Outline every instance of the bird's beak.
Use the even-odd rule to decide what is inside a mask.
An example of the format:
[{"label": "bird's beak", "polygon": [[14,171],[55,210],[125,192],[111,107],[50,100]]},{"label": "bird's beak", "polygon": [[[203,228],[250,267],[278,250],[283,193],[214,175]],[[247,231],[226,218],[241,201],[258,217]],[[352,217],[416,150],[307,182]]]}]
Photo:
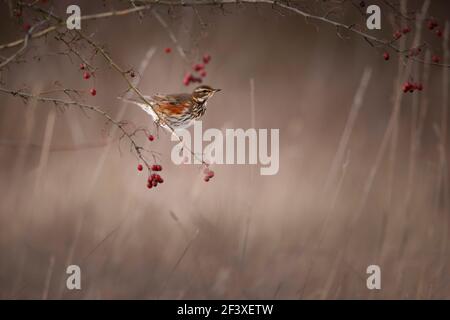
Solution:
[{"label": "bird's beak", "polygon": [[222,90],[223,89],[214,89],[214,92],[218,92]]}]

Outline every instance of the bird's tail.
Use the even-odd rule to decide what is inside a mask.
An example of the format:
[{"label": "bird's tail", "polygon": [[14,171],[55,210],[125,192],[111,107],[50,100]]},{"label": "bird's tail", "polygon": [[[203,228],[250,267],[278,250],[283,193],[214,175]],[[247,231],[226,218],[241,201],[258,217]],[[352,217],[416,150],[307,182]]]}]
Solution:
[{"label": "bird's tail", "polygon": [[134,104],[138,106],[144,111],[148,114],[153,118],[153,121],[158,121],[159,119],[158,115],[156,114],[151,106],[138,100],[125,98],[121,97],[116,97],[119,99],[128,103],[130,103]]}]

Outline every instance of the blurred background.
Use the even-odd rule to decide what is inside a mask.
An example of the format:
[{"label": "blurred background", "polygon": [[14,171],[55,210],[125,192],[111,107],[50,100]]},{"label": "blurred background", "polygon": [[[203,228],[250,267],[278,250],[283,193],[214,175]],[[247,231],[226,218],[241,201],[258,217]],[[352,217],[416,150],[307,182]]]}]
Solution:
[{"label": "blurred background", "polygon": [[[126,141],[118,142],[118,135],[100,116],[74,108],[61,108],[0,93],[0,297],[4,299],[273,299],[433,299],[450,297],[448,146],[445,146],[443,111],[448,105],[448,69],[415,62],[404,75],[405,67],[393,50],[389,62],[382,59],[384,49],[373,47],[358,36],[323,23],[316,23],[289,12],[262,5],[234,5],[225,7],[171,8],[155,6],[156,13],[167,23],[168,29],[150,12],[82,22],[82,31],[104,46],[116,63],[125,69],[138,70],[143,60],[148,64],[139,77],[139,89],[146,94],[190,92],[196,85],[184,86],[182,78],[204,54],[211,54],[204,83],[224,90],[213,97],[203,118],[203,128],[238,128],[280,128],[280,168],[277,176],[259,176],[259,165],[214,165],[215,178],[205,184],[200,165],[174,165],[169,158],[173,142],[163,131],[153,143],[140,136],[140,143],[161,153],[159,158],[165,183],[150,191],[146,187],[146,175],[135,170],[138,162]],[[99,106],[114,117],[156,131],[147,114],[115,98],[127,90],[126,81],[87,46],[79,49],[98,69],[90,80],[83,80],[77,57],[61,54],[66,48],[51,35],[31,41],[26,55],[1,73],[1,87],[38,93],[66,87],[82,91],[80,101]],[[32,14],[25,11],[19,21],[9,15],[8,0],[0,3],[1,45],[25,36],[21,24],[32,21]],[[329,18],[365,27],[358,1],[345,1]],[[382,30],[368,33],[385,39],[404,24],[383,1],[372,1],[382,8]],[[126,1],[79,1],[82,15],[127,8]],[[428,45],[421,57],[444,56],[443,42],[424,26],[420,36]],[[434,16],[442,27],[449,18],[447,1],[432,1],[427,16]],[[66,290],[67,265],[80,265],[82,290]],[[381,290],[366,289],[366,268],[373,263],[381,268]],[[319,14],[335,2],[300,1],[305,10]],[[402,94],[401,84],[409,79],[423,84],[424,91]],[[64,18],[69,0],[43,4]],[[424,1],[407,1],[407,12],[419,12]],[[417,30],[411,21],[412,32],[401,39],[408,48]],[[170,32],[186,52],[186,60],[176,50]],[[399,114],[389,132],[389,122],[396,107]],[[93,86],[97,91],[95,98],[88,93]],[[250,110],[253,91],[254,117]]]}]

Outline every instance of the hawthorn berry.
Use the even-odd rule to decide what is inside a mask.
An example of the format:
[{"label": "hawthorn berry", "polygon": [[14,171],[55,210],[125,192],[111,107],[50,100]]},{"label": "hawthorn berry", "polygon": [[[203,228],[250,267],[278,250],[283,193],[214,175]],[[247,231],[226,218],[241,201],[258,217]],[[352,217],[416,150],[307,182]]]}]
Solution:
[{"label": "hawthorn berry", "polygon": [[389,53],[388,52],[384,52],[383,55],[384,60],[388,61],[390,57]]},{"label": "hawthorn berry", "polygon": [[150,134],[148,137],[149,142],[150,141],[153,141],[154,140],[154,136]]},{"label": "hawthorn berry", "polygon": [[427,22],[427,26],[429,30],[433,30],[434,28],[438,26],[438,23],[434,20],[430,20]]},{"label": "hawthorn berry", "polygon": [[402,91],[405,93],[409,91],[412,92],[414,89],[413,85],[408,81],[409,82],[405,82],[402,87]]},{"label": "hawthorn berry", "polygon": [[200,63],[196,64],[193,66],[193,69],[197,72],[203,70],[205,67],[205,65]]},{"label": "hawthorn berry", "polygon": [[191,73],[187,73],[183,79],[183,84],[187,86],[192,82],[193,77]]},{"label": "hawthorn berry", "polygon": [[148,182],[147,184],[147,188],[150,189],[153,187],[152,183]]},{"label": "hawthorn berry", "polygon": [[137,167],[138,172],[139,171],[142,171],[143,169],[142,163],[141,165],[140,163]]},{"label": "hawthorn berry", "polygon": [[84,72],[83,77],[85,80],[89,79],[91,76],[89,72]]},{"label": "hawthorn berry", "polygon": [[412,29],[408,26],[404,27],[402,30],[403,34],[406,34],[410,32],[411,30]]},{"label": "hawthorn berry", "polygon": [[207,73],[205,70],[202,70],[200,74],[201,77],[206,77]]},{"label": "hawthorn berry", "polygon": [[170,47],[166,47],[168,48],[165,48],[165,53],[167,53],[167,54],[171,53],[172,49]]},{"label": "hawthorn berry", "polygon": [[97,92],[95,88],[91,88],[93,89],[90,89],[90,94],[93,96],[95,96]]},{"label": "hawthorn berry", "polygon": [[393,35],[394,39],[396,39],[396,40],[400,38],[401,38],[402,34],[400,31],[395,31],[395,33]]},{"label": "hawthorn berry", "polygon": [[153,166],[152,164],[152,168],[151,166],[152,171],[162,171],[162,167],[161,165],[154,164]]},{"label": "hawthorn berry", "polygon": [[433,55],[432,57],[432,61],[435,63],[439,63],[440,61],[440,57],[436,55]]},{"label": "hawthorn berry", "polygon": [[209,54],[205,54],[203,57],[203,62],[206,64],[208,64],[211,59],[211,56]]},{"label": "hawthorn berry", "polygon": [[80,70],[85,70],[86,69],[86,65],[83,63],[81,63],[80,66]]},{"label": "hawthorn berry", "polygon": [[205,173],[204,180],[207,182],[214,177],[214,171],[210,170],[209,167],[206,167],[203,171],[204,175]]},{"label": "hawthorn berry", "polygon": [[442,37],[443,34],[441,29],[437,29],[439,30],[436,30],[435,34],[439,37]]},{"label": "hawthorn berry", "polygon": [[411,48],[409,51],[409,56],[413,57],[418,55],[421,51],[421,48]]}]

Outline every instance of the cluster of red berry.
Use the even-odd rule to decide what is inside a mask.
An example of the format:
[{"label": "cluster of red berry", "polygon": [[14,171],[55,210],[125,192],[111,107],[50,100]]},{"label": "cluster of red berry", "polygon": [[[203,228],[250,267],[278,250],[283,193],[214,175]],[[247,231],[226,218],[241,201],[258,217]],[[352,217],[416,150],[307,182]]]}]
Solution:
[{"label": "cluster of red berry", "polygon": [[[429,19],[427,22],[427,28],[431,31],[435,30],[435,35],[440,38],[442,38],[443,34],[442,30],[436,20],[432,19]],[[440,58],[438,55],[433,55],[432,58],[432,62],[435,63],[439,63],[441,59]]]},{"label": "cluster of red berry", "polygon": [[153,187],[158,187],[156,186],[160,183],[163,183],[164,181],[160,175],[154,173],[149,176],[147,184],[147,188],[151,189]]},{"label": "cluster of red berry", "polygon": [[408,92],[412,92],[411,93],[415,90],[422,91],[423,89],[423,85],[420,83],[412,83],[408,81],[404,83],[402,89],[404,93]]},{"label": "cluster of red berry", "polygon": [[[162,171],[162,166],[158,164],[153,164],[152,166],[148,168],[150,172],[154,172],[148,177],[147,184],[147,188],[151,189],[151,188],[155,187],[159,184],[164,182],[163,178],[158,174],[155,172],[159,172]],[[145,167],[141,164],[138,164],[137,169],[138,171],[142,171]],[[148,141],[152,141],[155,139],[153,135],[149,134],[148,137]]]},{"label": "cluster of red berry", "polygon": [[[430,31],[435,30],[435,35],[441,38],[442,38],[443,34],[442,30],[443,29],[439,28],[439,25],[436,20],[430,18],[427,22],[427,27]],[[408,25],[400,30],[396,30],[393,35],[394,40],[398,40],[404,34],[410,33],[411,29]],[[416,56],[421,52],[421,48],[412,48],[409,53],[409,56]],[[433,55],[432,58],[432,62],[437,63],[441,62],[440,61],[440,57],[437,55]],[[387,52],[383,52],[383,57],[385,60],[389,60],[389,55]]]},{"label": "cluster of red berry", "polygon": [[[18,18],[20,24],[21,19],[23,15],[22,10],[21,8],[15,8],[13,11],[13,15],[17,18]],[[22,26],[24,31],[27,32],[30,30],[31,26],[29,23],[23,23],[23,25]]]},{"label": "cluster of red berry", "polygon": [[205,182],[207,182],[214,177],[214,171],[211,170],[207,167],[206,167],[203,172],[205,174],[204,179]]},{"label": "cluster of red berry", "polygon": [[191,83],[200,83],[202,82],[202,78],[206,77],[207,74],[205,68],[211,59],[211,55],[205,54],[202,59],[203,62],[201,63],[194,64],[192,68],[194,72],[198,73],[199,76],[195,76],[194,74],[190,72],[185,75],[183,79],[183,84],[187,86]]},{"label": "cluster of red berry", "polygon": [[[153,173],[148,177],[147,184],[147,188],[151,189],[151,188],[155,187],[159,184],[163,183],[164,181],[162,177],[158,174],[157,173]],[[156,172],[158,172],[162,171],[162,166],[157,164],[155,164],[151,166],[151,171]],[[136,167],[138,171],[142,171],[144,167],[142,166],[144,165],[140,164]]]},{"label": "cluster of red berry", "polygon": [[[422,91],[424,86],[420,83],[412,83],[408,81],[403,84],[402,89],[403,92],[414,92],[415,90]],[[433,19],[429,19],[427,22],[427,28],[430,30],[435,30],[436,35],[441,38],[443,34],[441,28],[439,28],[439,24]],[[393,37],[396,40],[400,39],[402,36],[411,32],[411,28],[408,26],[406,26],[401,29],[394,32]],[[411,48],[406,56],[407,57],[414,57],[419,55],[422,51],[420,47],[415,48]],[[438,55],[434,54],[431,58],[432,63],[438,63],[442,60]],[[386,62],[391,58],[388,52],[383,52],[383,58]]]},{"label": "cluster of red berry", "polygon": [[441,37],[443,36],[442,30],[439,26],[436,20],[432,19],[429,19],[427,23],[427,28],[431,31],[435,29],[436,28],[435,32],[436,36]]},{"label": "cluster of red berry", "polygon": [[[91,75],[91,73],[87,71],[86,70],[83,74],[83,78],[86,80],[90,79]],[[95,96],[97,92],[95,88],[91,88],[90,90],[90,94],[93,96]],[[80,70],[85,70],[87,69],[86,64],[82,63],[80,65]]]},{"label": "cluster of red berry", "polygon": [[411,28],[408,26],[403,27],[401,30],[396,30],[393,35],[393,37],[396,41],[397,40],[402,37],[403,34],[407,34],[407,33],[411,32]]}]

